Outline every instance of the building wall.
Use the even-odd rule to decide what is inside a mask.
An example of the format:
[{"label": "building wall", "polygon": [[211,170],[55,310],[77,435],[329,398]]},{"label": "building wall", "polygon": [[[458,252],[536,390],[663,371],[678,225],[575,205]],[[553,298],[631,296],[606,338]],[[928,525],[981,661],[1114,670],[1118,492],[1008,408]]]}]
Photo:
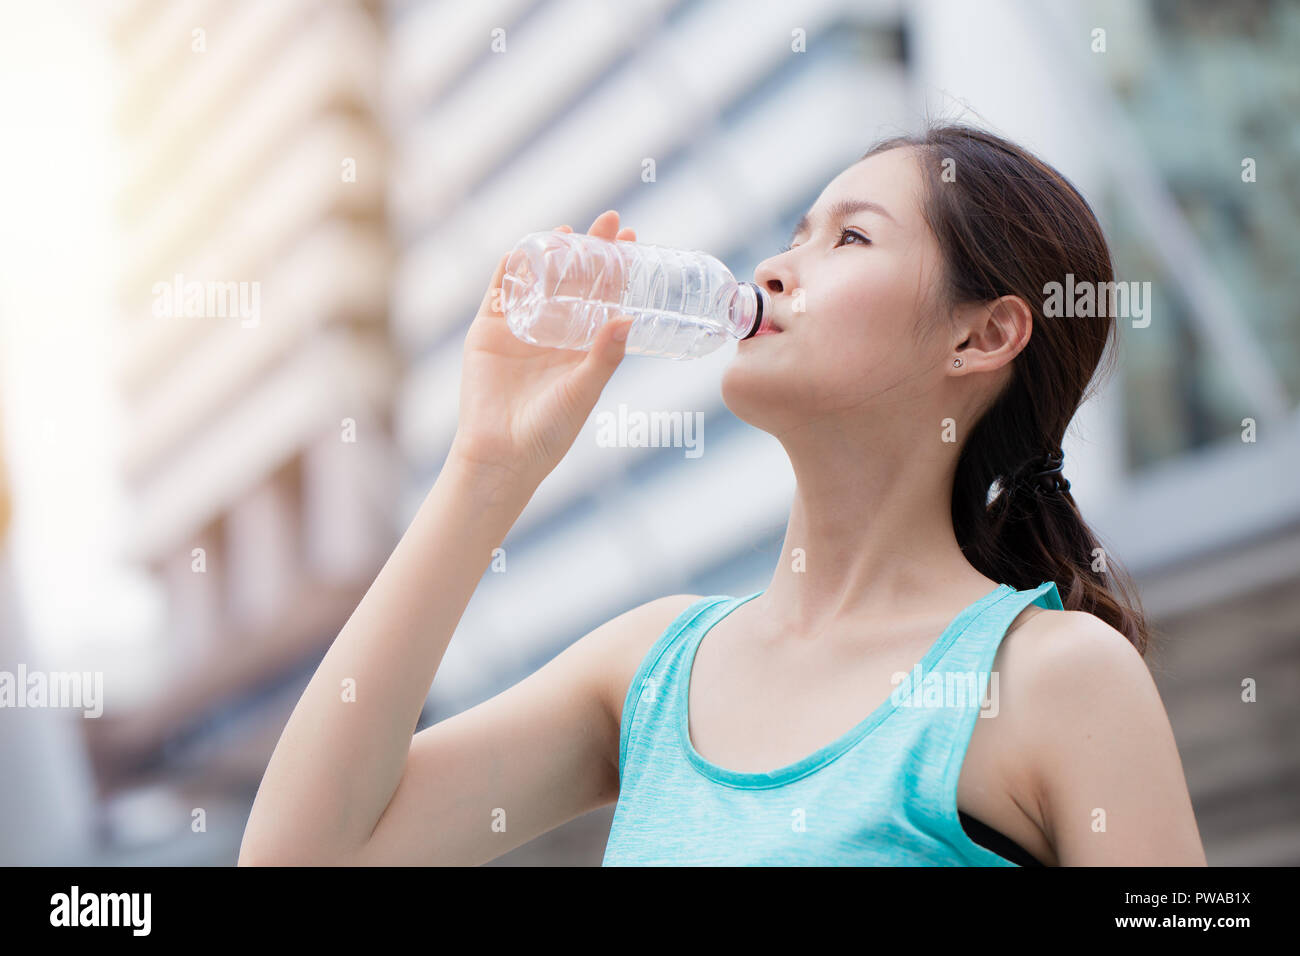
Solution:
[{"label": "building wall", "polygon": [[[399,365],[386,332],[392,251],[387,223],[388,143],[383,121],[382,83],[385,37],[378,3],[306,0],[172,3],[143,0],[118,5],[111,27],[123,80],[115,119],[125,150],[118,208],[123,237],[113,360],[130,427],[120,456],[134,512],[126,554],[151,569],[168,597],[167,665],[152,696],[90,731],[97,767],[105,784],[125,783],[157,758],[183,762],[185,749],[257,702],[257,693],[290,679],[329,643],[393,545],[396,470],[391,434],[391,392]],[[230,788],[255,787],[275,739],[255,727],[223,743],[227,752],[254,751],[223,783]],[[198,315],[183,312],[191,282],[236,290],[242,311],[204,300]],[[163,296],[178,284],[187,293],[171,304]]]}]

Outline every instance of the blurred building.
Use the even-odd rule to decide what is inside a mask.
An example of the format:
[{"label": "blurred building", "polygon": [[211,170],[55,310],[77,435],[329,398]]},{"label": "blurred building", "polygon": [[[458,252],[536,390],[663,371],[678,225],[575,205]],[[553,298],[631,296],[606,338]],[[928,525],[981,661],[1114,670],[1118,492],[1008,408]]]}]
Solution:
[{"label": "blurred building", "polygon": [[1112,163],[1104,213],[1122,271],[1155,282],[1154,316],[1149,328],[1127,329],[1121,401],[1127,481],[1097,512],[1118,553],[1138,574],[1144,602],[1159,632],[1152,668],[1173,723],[1210,865],[1296,865],[1300,860],[1300,750],[1294,743],[1300,720],[1300,400],[1300,299],[1296,295],[1295,264],[1300,258],[1300,196],[1286,185],[1300,175],[1300,77],[1293,65],[1300,39],[1300,7],[1282,2],[1105,2],[1090,4],[1087,32],[1109,25],[1105,54],[1088,53],[1105,85],[1082,93],[1084,127],[1103,132],[1102,150]]},{"label": "blurred building", "polygon": [[[91,789],[90,770],[80,739],[81,715],[73,711],[51,708],[7,707],[0,711],[0,767],[7,768],[4,786],[0,787],[0,866],[75,865],[82,862],[86,846],[94,835],[95,805]],[[4,403],[0,400],[0,671],[6,672],[21,696],[27,688],[18,683],[18,674],[45,670],[45,661],[29,641],[10,544],[10,532],[15,509],[9,478],[5,437]]]},{"label": "blurred building", "polygon": [[[167,861],[232,863],[251,798],[287,715],[321,656],[393,546],[391,390],[398,369],[386,328],[391,258],[385,212],[388,149],[379,110],[384,39],[378,5],[360,0],[125,1],[116,5],[111,30],[124,75],[116,121],[126,152],[118,209],[124,246],[118,286],[115,371],[127,403],[129,428],[120,459],[135,510],[126,556],[154,570],[168,598],[167,655],[154,696],[87,723],[101,791],[110,799],[105,832],[111,847],[165,840],[178,816],[164,811],[211,805],[209,827],[224,835],[196,850],[156,850]],[[179,814],[182,834],[190,832],[187,812]]]}]

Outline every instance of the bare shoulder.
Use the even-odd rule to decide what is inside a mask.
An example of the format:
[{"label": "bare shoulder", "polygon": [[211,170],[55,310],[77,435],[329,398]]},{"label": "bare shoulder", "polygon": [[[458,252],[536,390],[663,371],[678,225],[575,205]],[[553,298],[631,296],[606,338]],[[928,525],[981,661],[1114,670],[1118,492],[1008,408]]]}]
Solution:
[{"label": "bare shoulder", "polygon": [[1024,618],[1004,640],[1003,697],[1041,824],[1063,865],[1127,865],[1131,864],[1204,865],[1204,859],[1172,728],[1146,661],[1124,634],[1087,611],[1040,610]]},{"label": "bare shoulder", "polygon": [[[1094,706],[1099,693],[1116,687],[1154,689],[1150,673],[1141,655],[1124,634],[1089,612],[1046,609],[1031,605],[1010,627],[998,655],[1001,670],[1014,676],[1014,686],[1021,703],[1020,715],[1026,718],[1024,726],[1044,731],[1045,719],[1069,713],[1071,709]],[[1051,713],[1035,712],[1032,704],[1051,704]]]},{"label": "bare shoulder", "polygon": [[[1041,828],[1044,824],[1038,804],[1039,774],[1032,753],[1042,735],[1043,722],[1048,715],[1042,712],[1043,703],[1052,697],[1047,688],[1061,693],[1061,688],[1053,686],[1082,658],[1093,659],[1090,648],[1097,639],[1107,644],[1106,638],[1098,635],[1097,626],[1106,627],[1098,618],[1083,612],[1050,609],[1030,604],[1011,622],[1000,644],[993,663],[999,689],[999,724],[1013,746],[1006,748],[1005,768],[1018,804],[1034,817]],[[1081,688],[1077,680],[1064,692],[1072,698]]]},{"label": "bare shoulder", "polygon": [[682,612],[702,596],[688,594],[677,594],[656,599],[637,606],[609,620],[576,642],[569,650],[580,657],[586,685],[592,694],[601,722],[599,747],[604,756],[605,772],[605,792],[610,800],[616,798],[620,779],[619,760],[623,703],[631,680],[642,660],[656,641]]},{"label": "bare shoulder", "polygon": [[1010,743],[1005,768],[1018,801],[1042,828],[1045,824],[1042,807],[1043,764],[1039,756],[1044,749],[1051,749],[1064,715],[1094,699],[1096,687],[1107,682],[1115,669],[1132,671],[1134,663],[1145,670],[1145,665],[1124,636],[1092,614],[1080,611],[1058,610],[1029,605],[1011,622],[993,661],[998,680],[1000,724]]},{"label": "bare shoulder", "polygon": [[601,700],[613,726],[616,741],[621,724],[623,702],[630,683],[639,665],[655,642],[681,613],[703,597],[695,594],[674,594],[644,603],[610,621],[600,643],[596,673]]},{"label": "bare shoulder", "polygon": [[1017,618],[1005,639],[1013,645],[1023,664],[1022,675],[1047,684],[1067,680],[1073,685],[1109,679],[1117,673],[1150,675],[1141,655],[1125,635],[1093,614],[1083,611],[1046,609],[1032,605]]},{"label": "bare shoulder", "polygon": [[1043,758],[1039,766],[1051,767],[1051,759],[1062,760],[1062,741],[1080,733],[1085,741],[1096,737],[1107,738],[1167,726],[1167,718],[1146,661],[1124,634],[1087,611],[1044,611],[1025,621],[1014,637],[1008,635],[1015,664],[1015,691],[1022,720],[1017,723],[1031,752]]}]

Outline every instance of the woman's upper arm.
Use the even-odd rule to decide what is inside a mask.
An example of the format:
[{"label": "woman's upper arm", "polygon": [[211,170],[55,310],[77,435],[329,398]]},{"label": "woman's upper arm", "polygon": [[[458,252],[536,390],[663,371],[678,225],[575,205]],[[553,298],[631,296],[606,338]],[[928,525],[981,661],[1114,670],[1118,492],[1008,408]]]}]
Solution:
[{"label": "woman's upper arm", "polygon": [[1048,834],[1061,866],[1118,865],[1207,866],[1173,730],[1145,661],[1121,633],[1085,611],[1056,613],[1054,625],[1035,645],[1035,661],[1024,692],[1025,713],[1033,714],[1030,763],[1034,768]]},{"label": "woman's upper arm", "polygon": [[616,695],[621,674],[624,691],[640,657],[694,596],[676,595],[645,603],[607,622],[570,645],[534,673],[491,698],[414,734],[400,782],[368,841],[352,861],[362,865],[475,865],[487,862],[584,813],[617,799],[620,697]]}]

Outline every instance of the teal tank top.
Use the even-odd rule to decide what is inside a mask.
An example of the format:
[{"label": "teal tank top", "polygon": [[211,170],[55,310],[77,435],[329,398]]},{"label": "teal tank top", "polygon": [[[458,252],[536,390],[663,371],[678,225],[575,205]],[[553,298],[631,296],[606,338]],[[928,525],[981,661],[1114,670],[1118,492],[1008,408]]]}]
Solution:
[{"label": "teal tank top", "polygon": [[958,776],[987,692],[990,717],[995,713],[997,684],[988,676],[997,650],[1012,620],[1031,603],[1047,609],[1064,609],[1054,581],[1022,592],[1004,583],[960,612],[886,700],[847,733],[801,760],[769,772],[737,772],[715,765],[696,752],[689,738],[687,716],[688,680],[697,647],[710,628],[734,609],[764,592],[737,598],[723,595],[702,598],[685,609],[648,650],[628,688],[622,713],[619,760],[620,790],[602,865],[690,865],[1017,866],[1015,862],[974,841],[962,827],[957,804]]}]

